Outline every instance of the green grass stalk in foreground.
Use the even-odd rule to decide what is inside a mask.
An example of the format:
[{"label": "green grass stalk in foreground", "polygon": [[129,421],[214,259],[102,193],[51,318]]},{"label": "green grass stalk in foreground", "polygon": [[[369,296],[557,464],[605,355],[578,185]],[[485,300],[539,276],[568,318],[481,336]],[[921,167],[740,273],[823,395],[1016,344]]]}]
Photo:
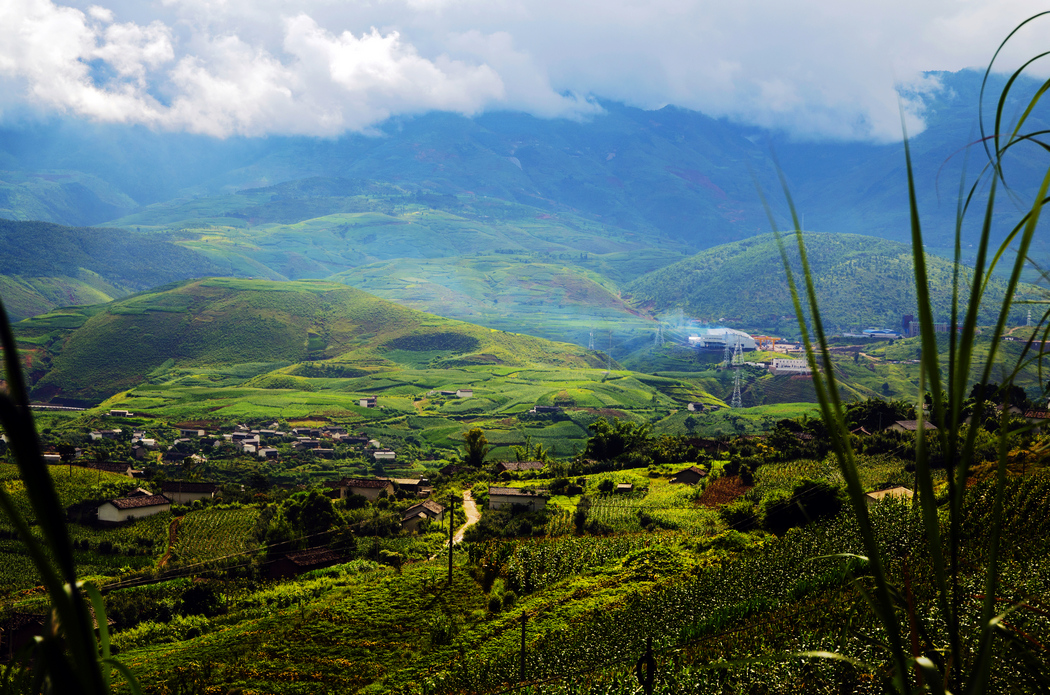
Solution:
[{"label": "green grass stalk in foreground", "polygon": [[[822,412],[860,530],[873,586],[868,598],[883,630],[888,662],[872,669],[884,677],[887,689],[899,693],[919,691],[975,693],[986,692],[998,649],[1009,644],[1027,676],[1046,687],[1046,678],[1032,649],[1002,623],[1004,615],[996,612],[1007,451],[1005,407],[1003,412],[992,523],[983,580],[984,588],[980,621],[966,626],[960,588],[963,503],[967,478],[974,459],[976,427],[966,427],[964,406],[973,369],[978,371],[982,388],[990,381],[1013,301],[1050,186],[1049,167],[1033,201],[999,247],[991,245],[992,224],[999,186],[1007,186],[1003,163],[1005,154],[1019,144],[1032,143],[1049,152],[1050,147],[1038,139],[1045,131],[1022,134],[1021,129],[1050,85],[1048,80],[1037,90],[1010,133],[1002,138],[1003,113],[1010,91],[1030,60],[1012,75],[997,103],[994,136],[982,138],[989,153],[987,196],[974,272],[968,288],[960,287],[959,273],[954,274],[952,327],[947,363],[941,362],[928,283],[922,231],[908,140],[904,140],[908,182],[910,219],[922,353],[921,382],[931,397],[931,411],[948,475],[947,526],[943,526],[935,492],[924,426],[925,414],[919,407],[916,458],[916,478],[920,510],[936,585],[937,608],[944,625],[940,632],[912,608],[877,545],[857,468],[798,217],[783,174],[780,179],[791,212],[805,290],[803,295],[795,278],[787,250],[768,204],[766,209],[778,242]],[[975,364],[972,346],[978,330],[977,315],[993,272],[1012,246],[1017,254],[991,336],[991,348],[983,363]],[[960,258],[963,218],[986,180],[982,174],[958,208],[956,230],[956,264]],[[1037,330],[1004,382],[1011,385],[1032,346]],[[919,643],[915,625],[918,621],[930,641]],[[809,655],[850,660],[840,655],[814,653]],[[806,302],[811,326],[806,325],[803,298]],[[973,419],[979,420],[983,404],[979,402]],[[1049,13],[1041,13],[1025,21],[1020,27]],[[909,619],[908,635],[902,622],[904,615]],[[960,307],[960,294],[966,294],[967,303]],[[1001,44],[997,55],[1017,30]],[[984,82],[996,60],[992,58]]]},{"label": "green grass stalk in foreground", "polygon": [[[84,588],[78,584],[70,539],[65,524],[65,514],[44,461],[25,389],[19,355],[5,310],[0,303],[0,345],[3,351],[7,391],[0,394],[0,424],[7,436],[11,454],[16,462],[40,531],[34,532],[4,489],[0,486],[0,510],[15,528],[35,566],[51,602],[51,614],[44,627],[44,633],[24,652],[15,668],[5,669],[0,687],[4,692],[79,693],[91,695],[109,693],[111,668],[120,671],[137,693],[137,684],[127,669],[110,656],[109,638],[101,596],[94,587]],[[99,636],[96,640],[95,619],[96,615]]]}]

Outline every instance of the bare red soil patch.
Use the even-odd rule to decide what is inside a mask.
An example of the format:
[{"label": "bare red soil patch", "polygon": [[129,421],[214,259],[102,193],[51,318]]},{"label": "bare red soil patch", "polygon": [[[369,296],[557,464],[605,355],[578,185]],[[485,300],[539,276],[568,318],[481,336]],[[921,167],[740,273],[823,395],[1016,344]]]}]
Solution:
[{"label": "bare red soil patch", "polygon": [[738,476],[720,478],[708,483],[698,501],[699,505],[710,507],[718,507],[730,503],[754,487],[744,485]]}]

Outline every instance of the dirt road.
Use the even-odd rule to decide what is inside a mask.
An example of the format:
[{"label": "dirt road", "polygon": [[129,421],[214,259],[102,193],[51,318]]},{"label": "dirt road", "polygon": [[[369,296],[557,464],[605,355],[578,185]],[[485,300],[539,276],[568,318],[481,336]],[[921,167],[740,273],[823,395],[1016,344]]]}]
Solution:
[{"label": "dirt road", "polygon": [[453,540],[455,544],[462,542],[466,530],[472,525],[478,522],[480,518],[480,514],[469,490],[465,490],[463,496],[463,504],[467,519],[464,525],[455,532]]}]

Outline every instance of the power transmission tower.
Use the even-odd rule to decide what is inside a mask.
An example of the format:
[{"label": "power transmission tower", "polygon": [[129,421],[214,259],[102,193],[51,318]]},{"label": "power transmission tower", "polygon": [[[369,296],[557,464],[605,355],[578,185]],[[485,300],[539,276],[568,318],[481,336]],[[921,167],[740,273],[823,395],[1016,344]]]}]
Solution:
[{"label": "power transmission tower", "polygon": [[662,325],[659,325],[657,331],[655,338],[655,345],[658,347],[662,346],[664,343],[662,332]]},{"label": "power transmission tower", "polygon": [[734,390],[731,402],[731,408],[742,408],[741,383],[741,372],[743,359],[741,345],[741,341],[738,339],[732,358],[734,369]]},{"label": "power transmission tower", "polygon": [[591,330],[589,336],[589,342],[588,349],[592,351],[595,349],[594,344],[594,332],[595,331]]}]

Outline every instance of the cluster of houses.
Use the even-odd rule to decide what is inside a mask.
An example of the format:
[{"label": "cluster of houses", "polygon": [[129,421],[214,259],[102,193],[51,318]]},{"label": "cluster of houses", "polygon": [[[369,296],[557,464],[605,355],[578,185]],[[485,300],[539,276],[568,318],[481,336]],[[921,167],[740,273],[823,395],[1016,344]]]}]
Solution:
[{"label": "cluster of houses", "polygon": [[211,446],[216,448],[230,443],[245,454],[254,456],[262,460],[278,460],[279,452],[275,445],[290,443],[293,449],[311,452],[320,458],[333,458],[335,444],[344,444],[352,446],[373,447],[372,455],[377,460],[395,460],[396,453],[388,449],[381,449],[378,441],[361,434],[348,433],[342,426],[299,427],[286,431],[278,429],[279,425],[275,422],[266,428],[254,429],[238,424],[232,432],[210,435],[206,430],[192,427],[180,428],[179,436],[162,458],[164,462],[179,463],[195,454],[186,451],[206,437]]}]

